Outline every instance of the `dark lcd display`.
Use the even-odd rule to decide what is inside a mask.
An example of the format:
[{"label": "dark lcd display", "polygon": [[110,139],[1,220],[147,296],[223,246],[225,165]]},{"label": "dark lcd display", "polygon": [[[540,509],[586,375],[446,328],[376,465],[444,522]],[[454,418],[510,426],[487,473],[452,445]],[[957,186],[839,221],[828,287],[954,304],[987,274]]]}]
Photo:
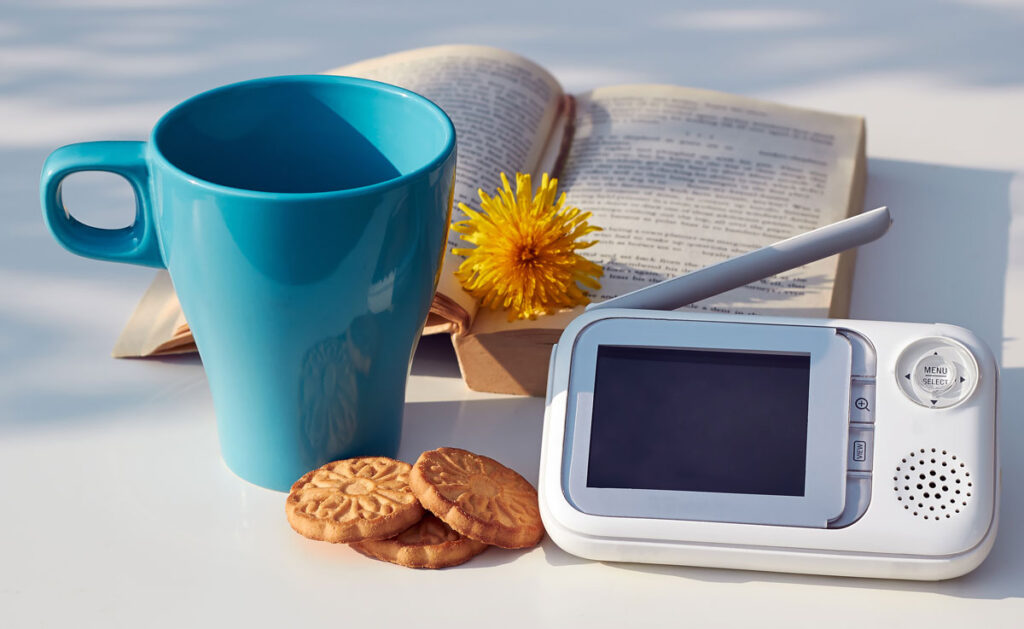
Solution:
[{"label": "dark lcd display", "polygon": [[805,482],[810,356],[612,346],[599,346],[596,370],[587,487],[624,488],[792,496],[804,496]]}]

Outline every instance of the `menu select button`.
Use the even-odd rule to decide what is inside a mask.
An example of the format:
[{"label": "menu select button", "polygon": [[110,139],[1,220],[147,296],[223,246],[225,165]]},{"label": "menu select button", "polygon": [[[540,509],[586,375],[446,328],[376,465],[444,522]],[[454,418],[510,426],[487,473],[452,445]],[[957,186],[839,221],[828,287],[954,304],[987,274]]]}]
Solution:
[{"label": "menu select button", "polygon": [[922,390],[929,393],[938,394],[945,392],[961,381],[955,364],[937,352],[934,352],[921,358],[915,366],[912,372],[912,379]]}]

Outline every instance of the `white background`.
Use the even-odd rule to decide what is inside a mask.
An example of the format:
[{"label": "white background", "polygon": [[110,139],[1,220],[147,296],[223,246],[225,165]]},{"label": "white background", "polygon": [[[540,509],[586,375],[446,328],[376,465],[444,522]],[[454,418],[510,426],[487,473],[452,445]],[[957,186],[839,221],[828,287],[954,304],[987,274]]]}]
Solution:
[{"label": "white background", "polygon": [[[1024,610],[1024,428],[1024,120],[1024,7],[1014,2],[715,2],[420,2],[173,2],[6,0],[0,6],[0,500],[0,626],[320,626],[438,624],[454,626],[709,626],[1016,626]],[[869,207],[888,203],[897,217],[892,232],[860,252],[853,296],[853,317],[954,323],[975,329],[992,347],[1002,364],[1003,510],[999,536],[989,559],[974,574],[945,583],[910,583],[589,562],[567,555],[549,541],[529,552],[491,550],[462,568],[436,572],[413,571],[369,560],[346,548],[307,541],[288,529],[282,496],[236,479],[218,459],[214,417],[205,378],[196,357],[122,362],[108,358],[112,343],[150,279],[152,270],[80,259],[61,250],[42,226],[37,187],[41,163],[52,148],[76,141],[143,138],[167,108],[202,89],[258,76],[316,72],[367,57],[426,44],[487,43],[522,53],[550,69],[570,91],[623,82],[664,82],[723,90],[868,117]],[[491,455],[536,481],[542,400],[471,394],[463,388],[446,339],[426,340],[412,369],[401,456],[411,461],[424,449],[453,444]],[[65,201],[81,219],[106,228],[128,224],[133,213],[128,186],[112,175],[82,174],[67,180]]]}]

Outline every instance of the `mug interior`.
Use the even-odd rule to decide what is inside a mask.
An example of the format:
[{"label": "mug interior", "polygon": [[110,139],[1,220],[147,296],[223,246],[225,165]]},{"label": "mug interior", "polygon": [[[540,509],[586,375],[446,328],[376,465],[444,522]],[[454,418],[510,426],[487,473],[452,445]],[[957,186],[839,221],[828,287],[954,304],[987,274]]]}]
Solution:
[{"label": "mug interior", "polygon": [[229,86],[196,96],[171,110],[158,123],[152,136],[156,149],[168,162],[186,174],[221,186],[254,191],[277,193],[309,193],[348,190],[377,184],[416,172],[443,158],[454,139],[450,121],[436,105],[410,92],[370,81],[332,76],[268,78]]}]

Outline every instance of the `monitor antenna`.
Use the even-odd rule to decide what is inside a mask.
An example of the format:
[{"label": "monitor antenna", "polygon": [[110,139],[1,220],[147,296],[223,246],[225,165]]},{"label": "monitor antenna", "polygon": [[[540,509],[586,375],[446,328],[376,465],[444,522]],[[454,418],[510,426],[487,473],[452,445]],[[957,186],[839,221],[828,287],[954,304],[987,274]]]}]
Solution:
[{"label": "monitor antenna", "polygon": [[669,279],[605,301],[588,305],[587,310],[618,308],[661,310],[674,310],[701,300],[773,275],[810,263],[875,240],[884,234],[893,222],[887,206],[876,209],[848,218],[675,278]]}]

